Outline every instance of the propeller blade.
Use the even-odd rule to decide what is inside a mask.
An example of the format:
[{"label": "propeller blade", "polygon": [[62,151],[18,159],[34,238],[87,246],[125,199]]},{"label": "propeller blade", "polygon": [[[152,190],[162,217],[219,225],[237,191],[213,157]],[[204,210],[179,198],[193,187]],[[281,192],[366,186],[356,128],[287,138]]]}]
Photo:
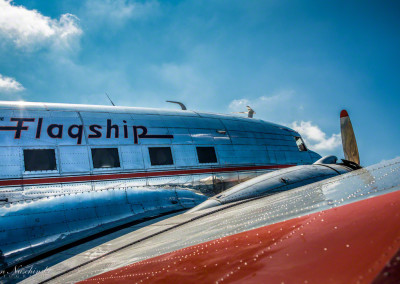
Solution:
[{"label": "propeller blade", "polygon": [[359,153],[355,136],[351,122],[351,121],[346,110],[342,110],[340,114],[341,136],[343,148],[344,155],[346,160],[353,162],[359,165],[360,165]]}]

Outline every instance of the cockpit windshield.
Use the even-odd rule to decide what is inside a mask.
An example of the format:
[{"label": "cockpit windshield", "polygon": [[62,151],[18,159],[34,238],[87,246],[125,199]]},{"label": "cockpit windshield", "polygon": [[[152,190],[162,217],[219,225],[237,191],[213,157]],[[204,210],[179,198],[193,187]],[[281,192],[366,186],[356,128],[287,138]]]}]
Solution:
[{"label": "cockpit windshield", "polygon": [[301,151],[307,151],[307,147],[306,147],[304,142],[302,138],[298,136],[295,136],[294,138],[296,142],[297,146],[300,152]]}]

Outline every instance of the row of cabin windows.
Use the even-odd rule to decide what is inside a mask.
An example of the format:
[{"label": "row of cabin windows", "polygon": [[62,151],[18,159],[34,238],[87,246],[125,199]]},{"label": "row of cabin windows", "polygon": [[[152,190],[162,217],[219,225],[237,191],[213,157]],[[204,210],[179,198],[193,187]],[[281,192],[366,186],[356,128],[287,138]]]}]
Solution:
[{"label": "row of cabin windows", "polygon": [[[55,151],[54,149],[24,149],[24,159],[25,171],[42,171],[57,170]],[[93,168],[116,168],[120,167],[120,162],[118,148],[92,148],[91,151],[93,164]],[[173,159],[171,149],[170,147],[148,147],[150,160],[152,166],[167,165],[173,165]],[[196,147],[199,163],[217,163],[217,159],[214,147]]]}]

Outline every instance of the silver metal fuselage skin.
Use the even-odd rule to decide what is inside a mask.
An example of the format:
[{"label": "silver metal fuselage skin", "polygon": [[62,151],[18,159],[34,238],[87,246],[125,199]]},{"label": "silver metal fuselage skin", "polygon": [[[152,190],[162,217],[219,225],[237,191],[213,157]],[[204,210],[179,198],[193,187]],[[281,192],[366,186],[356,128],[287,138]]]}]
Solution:
[{"label": "silver metal fuselage skin", "polygon": [[[196,206],[208,198],[241,182],[273,170],[296,165],[311,164],[321,156],[311,151],[299,151],[294,137],[301,137],[298,133],[286,127],[259,120],[226,115],[198,113],[191,111],[173,111],[153,109],[36,103],[0,102],[0,269],[10,267],[25,260],[102,231],[130,222]],[[25,171],[24,154],[25,149],[54,149],[56,157],[56,170],[46,171]],[[121,167],[94,169],[91,153],[92,148],[117,148]],[[171,147],[173,165],[151,166],[148,147]],[[196,150],[198,146],[215,147],[217,163],[199,163]],[[98,134],[90,128],[97,125]],[[108,133],[108,124],[115,126]],[[117,138],[115,127],[119,131]]]}]

